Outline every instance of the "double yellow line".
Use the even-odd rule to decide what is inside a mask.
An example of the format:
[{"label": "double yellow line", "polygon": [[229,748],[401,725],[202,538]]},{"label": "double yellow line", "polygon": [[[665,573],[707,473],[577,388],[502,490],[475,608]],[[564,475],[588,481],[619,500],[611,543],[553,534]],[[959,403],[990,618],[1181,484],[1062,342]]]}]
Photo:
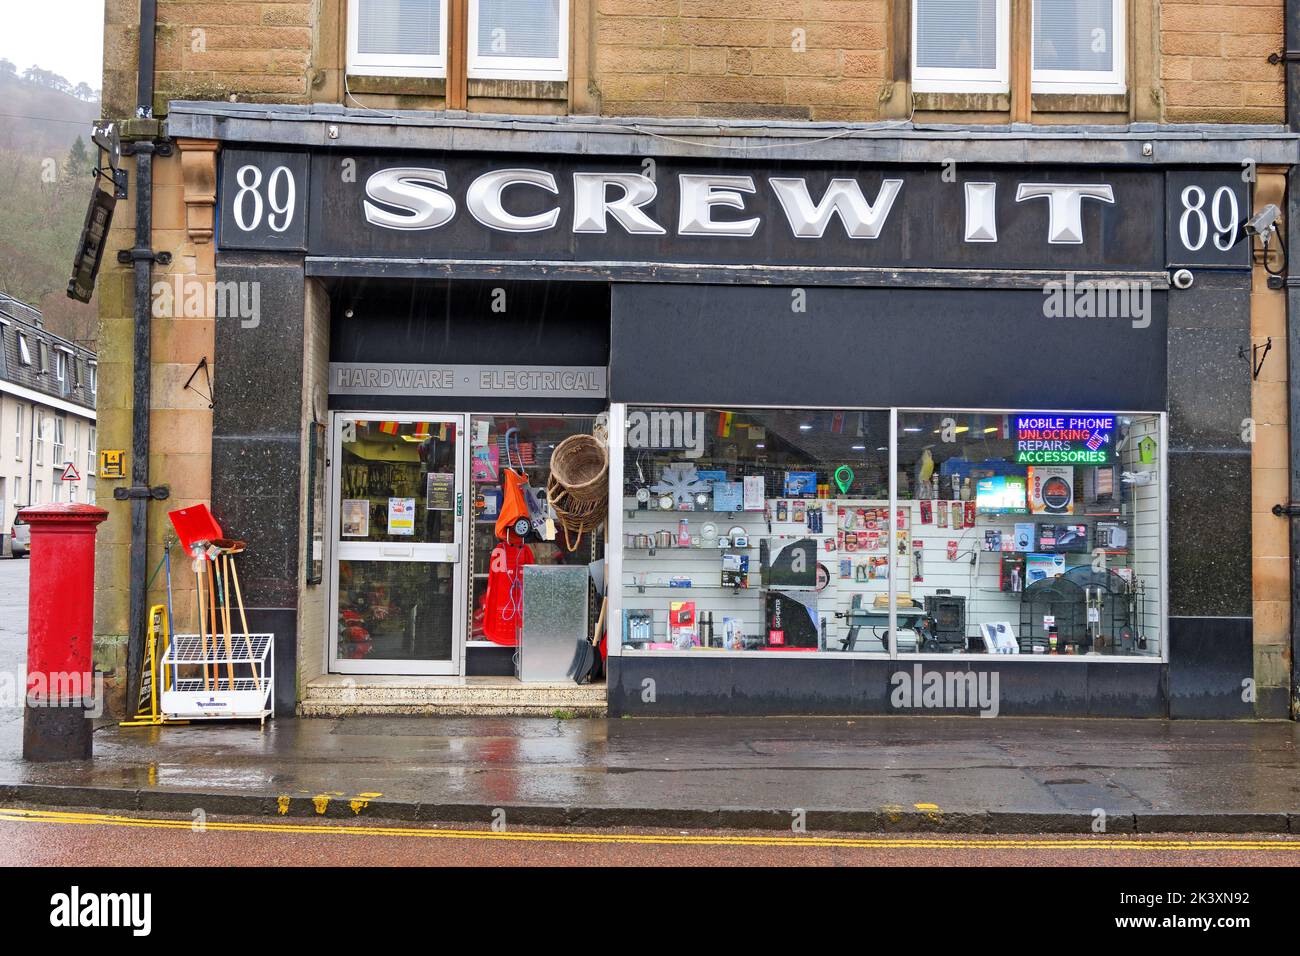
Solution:
[{"label": "double yellow line", "polygon": [[617,844],[815,848],[839,847],[869,849],[1001,849],[1183,851],[1300,851],[1300,840],[1275,839],[1231,840],[1212,838],[1202,840],[1101,836],[1056,838],[1048,835],[1034,840],[976,836],[968,838],[854,837],[824,837],[797,835],[757,835],[637,834],[474,830],[421,827],[318,823],[207,821],[199,823],[184,819],[152,818],[117,814],[0,808],[0,822],[133,827],[180,830],[309,835],[341,835],[581,844]]}]

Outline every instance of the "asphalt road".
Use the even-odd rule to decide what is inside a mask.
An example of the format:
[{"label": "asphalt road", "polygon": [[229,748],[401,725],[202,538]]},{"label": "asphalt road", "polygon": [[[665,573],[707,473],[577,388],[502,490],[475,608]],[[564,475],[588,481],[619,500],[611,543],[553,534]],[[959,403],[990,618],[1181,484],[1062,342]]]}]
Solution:
[{"label": "asphalt road", "polygon": [[0,725],[13,721],[21,721],[22,714],[21,699],[26,677],[27,601],[30,559],[11,559],[6,557],[0,560]]},{"label": "asphalt road", "polygon": [[1163,834],[1147,836],[889,835],[822,833],[798,835],[759,831],[587,830],[532,828],[500,831],[427,824],[314,822],[260,818],[211,817],[198,820],[184,816],[0,807],[0,866],[131,865],[170,866],[281,865],[360,866],[776,866],[788,865],[877,866],[1187,866],[1209,865],[1300,866],[1300,836]]}]

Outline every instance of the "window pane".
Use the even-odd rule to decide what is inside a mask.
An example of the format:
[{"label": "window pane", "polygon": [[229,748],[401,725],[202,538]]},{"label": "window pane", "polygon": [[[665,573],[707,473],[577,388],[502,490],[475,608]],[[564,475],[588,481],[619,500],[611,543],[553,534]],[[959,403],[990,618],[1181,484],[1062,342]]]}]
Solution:
[{"label": "window pane", "polygon": [[889,510],[889,413],[885,411],[632,408],[628,407],[623,496],[623,645],[635,651],[691,651],[703,655],[734,651],[759,651],[774,655],[812,651],[886,654],[890,557],[896,547]]},{"label": "window pane", "polygon": [[497,57],[559,58],[559,0],[479,0],[477,48],[480,57]]},{"label": "window pane", "polygon": [[339,565],[339,608],[337,652],[340,659],[413,661],[446,660],[451,658],[454,591],[452,565],[438,562],[340,560]]},{"label": "window pane", "polygon": [[916,0],[917,35],[916,66],[924,68],[990,70],[997,69],[997,0]]},{"label": "window pane", "polygon": [[[900,581],[899,616],[909,607],[922,616],[920,651],[938,653],[1158,656],[1161,637],[1160,487],[1156,471],[1159,416],[1065,415],[1060,413],[984,414],[955,411],[946,413],[900,413],[898,441],[899,511],[906,511],[911,537],[906,589]],[[1146,484],[1121,480],[1123,474],[1152,473]]]},{"label": "window pane", "polygon": [[444,544],[454,541],[457,444],[457,428],[453,423],[358,420],[345,421],[342,448],[340,491],[341,496],[339,533],[341,540],[419,544]]},{"label": "window pane", "polygon": [[1113,33],[1112,0],[1034,0],[1034,68],[1041,70],[1086,71],[1110,72],[1113,67]]},{"label": "window pane", "polygon": [[[471,640],[489,640],[507,644],[512,643],[519,623],[500,602],[489,602],[489,584],[492,578],[492,557],[499,542],[494,532],[502,500],[502,467],[507,460],[503,448],[508,430],[517,428],[518,448],[530,486],[540,492],[548,486],[551,456],[556,446],[571,435],[592,432],[594,417],[485,415],[471,418],[471,498],[474,520],[470,531],[473,580],[471,592]],[[533,564],[547,565],[584,565],[603,556],[603,529],[583,535],[572,553],[564,546],[562,530],[554,541],[532,540],[525,546]]]},{"label": "window pane", "polygon": [[358,52],[362,54],[437,56],[441,51],[440,22],[440,0],[358,0]]}]

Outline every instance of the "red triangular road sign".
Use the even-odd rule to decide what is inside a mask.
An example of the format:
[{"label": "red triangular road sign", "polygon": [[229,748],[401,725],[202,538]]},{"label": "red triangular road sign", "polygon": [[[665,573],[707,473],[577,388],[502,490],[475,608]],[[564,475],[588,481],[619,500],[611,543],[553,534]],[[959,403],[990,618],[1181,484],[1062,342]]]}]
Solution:
[{"label": "red triangular road sign", "polygon": [[76,468],[75,463],[71,462],[67,462],[60,480],[76,482],[80,481],[80,475]]}]

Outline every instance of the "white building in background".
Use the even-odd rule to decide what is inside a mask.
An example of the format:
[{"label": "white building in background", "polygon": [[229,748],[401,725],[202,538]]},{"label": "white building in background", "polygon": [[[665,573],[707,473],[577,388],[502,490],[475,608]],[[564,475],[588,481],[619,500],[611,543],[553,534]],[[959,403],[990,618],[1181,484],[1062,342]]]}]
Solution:
[{"label": "white building in background", "polygon": [[[97,363],[95,352],[46,331],[40,311],[0,292],[0,532],[7,536],[18,508],[57,501],[94,503],[97,460],[95,414]],[[62,480],[69,463],[73,464],[78,480]]]}]

